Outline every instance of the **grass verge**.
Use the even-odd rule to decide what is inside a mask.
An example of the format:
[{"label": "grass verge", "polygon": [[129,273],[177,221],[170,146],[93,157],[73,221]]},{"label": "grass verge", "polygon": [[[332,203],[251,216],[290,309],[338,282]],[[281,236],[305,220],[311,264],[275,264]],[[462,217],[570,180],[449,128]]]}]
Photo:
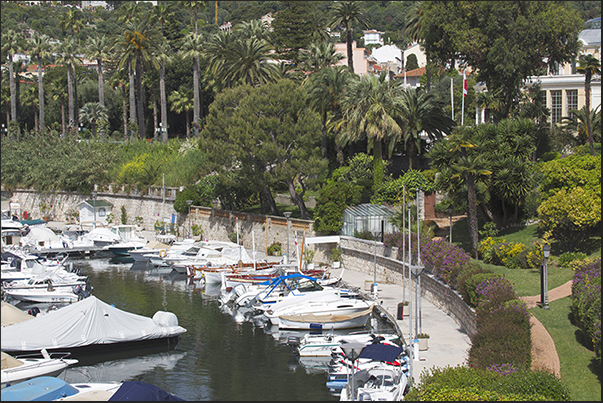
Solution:
[{"label": "grass verge", "polygon": [[561,380],[570,389],[572,401],[601,401],[601,389],[600,368],[596,368],[594,362],[594,352],[583,344],[583,332],[571,322],[571,296],[549,302],[550,310],[544,310],[537,307],[530,310],[544,326],[553,338],[560,361],[561,369]]}]

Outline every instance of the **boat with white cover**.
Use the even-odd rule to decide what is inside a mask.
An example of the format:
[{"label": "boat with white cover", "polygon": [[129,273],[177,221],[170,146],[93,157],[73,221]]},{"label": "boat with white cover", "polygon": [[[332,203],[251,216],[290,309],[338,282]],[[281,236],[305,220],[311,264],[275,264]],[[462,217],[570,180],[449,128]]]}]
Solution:
[{"label": "boat with white cover", "polygon": [[170,348],[174,348],[187,329],[178,325],[178,319],[174,313],[159,310],[151,318],[127,312],[104,302],[94,296],[91,296],[82,300],[23,322],[1,328],[1,349],[10,354],[40,351],[43,347],[50,352],[70,352],[77,358],[76,354],[83,354],[112,350],[133,348],[146,345],[161,345]]},{"label": "boat with white cover", "polygon": [[[284,329],[345,329],[356,328],[365,326],[372,314],[374,305],[372,302],[365,310],[358,311],[357,305],[362,305],[358,303],[348,304],[343,304],[335,305],[333,310],[319,313],[299,313],[297,312],[290,314],[279,315],[279,328]],[[361,300],[355,300],[359,301],[366,302]]]}]

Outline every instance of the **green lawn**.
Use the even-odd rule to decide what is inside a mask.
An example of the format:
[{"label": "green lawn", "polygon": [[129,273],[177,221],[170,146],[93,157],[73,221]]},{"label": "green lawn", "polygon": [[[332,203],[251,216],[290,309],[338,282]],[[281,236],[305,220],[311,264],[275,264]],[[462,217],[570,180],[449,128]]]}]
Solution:
[{"label": "green lawn", "polygon": [[571,323],[570,316],[571,297],[566,297],[549,303],[549,311],[536,307],[530,310],[545,327],[553,339],[559,356],[561,367],[561,379],[571,392],[571,399],[575,401],[601,401],[601,391],[600,368],[595,368],[594,359],[595,353],[582,343],[582,331]]},{"label": "green lawn", "polygon": [[[601,401],[601,391],[600,368],[596,368],[594,362],[594,353],[582,340],[582,331],[570,321],[570,315],[571,297],[549,302],[550,310],[544,310],[538,307],[530,309],[532,313],[544,326],[551,335],[555,343],[561,366],[561,379],[571,392],[571,399],[575,401]],[[540,294],[540,269],[528,270],[514,269],[488,264],[478,261],[481,266],[504,276],[513,283],[518,296],[532,296]],[[506,241],[521,243],[528,245],[541,237],[536,224],[521,228],[511,228],[499,233]],[[549,290],[561,285],[573,279],[574,272],[568,268],[556,266],[556,257],[553,250],[548,266],[549,284]],[[471,249],[467,228],[467,219],[457,221],[453,228],[453,242],[470,253]],[[592,258],[601,258],[600,237],[593,237],[592,242],[599,245],[598,249],[593,250],[588,256]]]}]

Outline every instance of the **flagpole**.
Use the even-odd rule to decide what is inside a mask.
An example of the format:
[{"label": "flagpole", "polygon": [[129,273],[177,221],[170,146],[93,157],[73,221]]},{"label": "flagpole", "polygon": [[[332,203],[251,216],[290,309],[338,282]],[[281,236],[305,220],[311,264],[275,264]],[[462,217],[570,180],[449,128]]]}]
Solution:
[{"label": "flagpole", "polygon": [[452,120],[454,120],[454,106],[453,89],[453,78],[451,78],[451,84],[450,91],[451,97],[452,115]]},{"label": "flagpole", "polygon": [[463,75],[463,88],[462,107],[462,112],[461,110],[462,115],[461,122],[461,126],[464,125],[464,99],[466,95],[467,92],[466,87],[466,75],[464,70]]},{"label": "flagpole", "polygon": [[408,89],[407,88],[407,82],[406,71],[406,67],[404,70],[404,90]]}]

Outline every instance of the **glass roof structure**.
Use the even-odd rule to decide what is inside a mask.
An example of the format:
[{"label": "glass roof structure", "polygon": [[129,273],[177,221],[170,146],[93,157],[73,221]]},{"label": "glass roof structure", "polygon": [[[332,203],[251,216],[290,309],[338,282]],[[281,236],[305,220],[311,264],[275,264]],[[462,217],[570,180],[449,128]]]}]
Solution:
[{"label": "glass roof structure", "polygon": [[345,208],[343,216],[343,224],[341,234],[347,236],[354,236],[354,232],[362,232],[369,231],[380,238],[382,233],[390,233],[394,231],[394,227],[390,220],[395,211],[383,205],[365,204]]}]

